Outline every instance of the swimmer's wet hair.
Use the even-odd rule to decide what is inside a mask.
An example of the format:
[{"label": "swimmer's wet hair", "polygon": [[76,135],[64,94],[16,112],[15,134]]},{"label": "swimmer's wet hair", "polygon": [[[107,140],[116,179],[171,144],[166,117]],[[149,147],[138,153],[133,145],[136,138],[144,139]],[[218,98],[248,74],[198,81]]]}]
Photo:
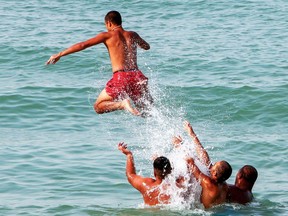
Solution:
[{"label": "swimmer's wet hair", "polygon": [[122,19],[121,14],[117,11],[111,11],[107,13],[105,17],[105,23],[107,23],[109,21],[114,24],[117,25],[122,25]]},{"label": "swimmer's wet hair", "polygon": [[258,173],[255,167],[254,167],[250,165],[246,165],[244,166],[239,170],[243,178],[244,178],[249,182],[252,184],[254,184],[257,179],[258,175]]},{"label": "swimmer's wet hair", "polygon": [[219,176],[218,182],[219,180],[219,182],[223,182],[225,181],[231,176],[232,172],[232,168],[230,164],[226,161],[222,161],[220,162],[221,164],[222,165],[217,168],[217,172]]},{"label": "swimmer's wet hair", "polygon": [[170,174],[172,169],[171,166],[169,159],[163,156],[159,157],[158,157],[154,160],[153,165],[154,169],[158,171],[159,171],[160,175],[163,177],[164,177],[168,174]]}]

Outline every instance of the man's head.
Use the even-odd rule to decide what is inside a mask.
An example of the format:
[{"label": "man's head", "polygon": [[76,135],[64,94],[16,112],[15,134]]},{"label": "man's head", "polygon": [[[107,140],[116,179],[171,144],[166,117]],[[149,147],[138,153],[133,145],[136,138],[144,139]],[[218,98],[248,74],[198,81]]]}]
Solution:
[{"label": "man's head", "polygon": [[231,175],[232,171],[232,169],[229,163],[225,161],[219,161],[214,164],[210,170],[211,176],[212,179],[220,183],[222,183],[228,179]]},{"label": "man's head", "polygon": [[258,174],[257,169],[250,165],[245,165],[239,170],[236,176],[235,183],[236,186],[243,190],[252,190],[252,188],[256,180],[257,180]]},{"label": "man's head", "polygon": [[112,23],[113,25],[118,26],[122,25],[122,19],[120,13],[117,11],[111,11],[107,13],[105,17],[105,24],[107,25],[108,22]]},{"label": "man's head", "polygon": [[172,169],[171,166],[169,159],[163,156],[159,157],[158,157],[154,160],[153,165],[154,169],[154,173],[155,177],[161,177],[159,178],[163,179],[169,174],[170,174]]}]

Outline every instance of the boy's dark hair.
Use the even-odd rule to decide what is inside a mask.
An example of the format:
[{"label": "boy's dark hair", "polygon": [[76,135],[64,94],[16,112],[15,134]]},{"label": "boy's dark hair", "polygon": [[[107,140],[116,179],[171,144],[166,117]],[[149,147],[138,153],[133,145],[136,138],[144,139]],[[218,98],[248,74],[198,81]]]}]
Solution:
[{"label": "boy's dark hair", "polygon": [[155,172],[156,170],[157,175],[162,176],[160,177],[165,178],[166,175],[170,174],[172,169],[171,166],[169,159],[163,156],[159,157],[158,157],[154,160],[153,165]]},{"label": "boy's dark hair", "polygon": [[107,23],[109,21],[114,24],[117,25],[121,25],[122,23],[122,19],[120,13],[117,11],[111,11],[107,13],[105,17],[105,23]]}]

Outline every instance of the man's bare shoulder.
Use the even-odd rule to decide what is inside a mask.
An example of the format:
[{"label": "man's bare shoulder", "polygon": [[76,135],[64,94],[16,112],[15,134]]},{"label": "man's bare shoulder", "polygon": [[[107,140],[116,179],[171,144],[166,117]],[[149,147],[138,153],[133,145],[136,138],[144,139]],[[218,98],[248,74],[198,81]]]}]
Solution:
[{"label": "man's bare shoulder", "polygon": [[238,186],[233,185],[229,185],[229,201],[232,202],[243,204],[245,204],[252,201],[253,197],[253,194],[249,191],[244,191],[237,187]]},{"label": "man's bare shoulder", "polygon": [[111,36],[111,33],[109,32],[104,32],[106,31],[98,33],[95,37],[100,37],[107,38]]},{"label": "man's bare shoulder", "polygon": [[229,186],[229,192],[233,195],[237,196],[238,195],[246,195],[251,194],[249,193],[251,192],[242,190],[235,185],[230,185],[229,183],[228,188]]},{"label": "man's bare shoulder", "polygon": [[209,188],[214,186],[215,184],[212,179],[208,176],[202,173],[201,173],[199,177],[199,181],[203,188],[204,187]]},{"label": "man's bare shoulder", "polygon": [[135,175],[133,178],[133,180],[138,182],[138,183],[153,184],[155,181],[155,179],[148,177],[144,177],[139,175]]},{"label": "man's bare shoulder", "polygon": [[104,42],[109,38],[112,36],[108,33],[110,32],[101,32],[99,33],[93,37],[86,41],[92,43],[97,43],[95,44],[99,43]]},{"label": "man's bare shoulder", "polygon": [[141,190],[139,191],[144,192],[151,189],[152,187],[156,186],[155,183],[155,179],[146,177],[140,177],[142,178],[138,178],[138,190]]},{"label": "man's bare shoulder", "polygon": [[152,178],[148,177],[143,177],[142,181],[143,179],[143,183],[150,184],[154,184],[156,180]]},{"label": "man's bare shoulder", "polygon": [[129,31],[125,30],[125,34],[129,35],[130,37],[134,37],[135,38],[139,37],[138,33],[134,31]]},{"label": "man's bare shoulder", "polygon": [[127,33],[132,34],[136,34],[138,33],[132,30],[123,30]]}]

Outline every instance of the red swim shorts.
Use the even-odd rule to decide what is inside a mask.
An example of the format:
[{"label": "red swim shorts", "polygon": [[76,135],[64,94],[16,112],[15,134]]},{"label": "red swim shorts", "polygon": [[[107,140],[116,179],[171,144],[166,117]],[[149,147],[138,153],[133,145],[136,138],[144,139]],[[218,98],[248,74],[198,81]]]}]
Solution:
[{"label": "red swim shorts", "polygon": [[112,97],[114,99],[118,99],[125,98],[128,96],[134,101],[136,101],[142,97],[145,93],[147,89],[148,81],[148,79],[141,71],[137,70],[138,71],[117,71],[113,73],[113,77],[107,83],[105,88],[108,95]]}]

